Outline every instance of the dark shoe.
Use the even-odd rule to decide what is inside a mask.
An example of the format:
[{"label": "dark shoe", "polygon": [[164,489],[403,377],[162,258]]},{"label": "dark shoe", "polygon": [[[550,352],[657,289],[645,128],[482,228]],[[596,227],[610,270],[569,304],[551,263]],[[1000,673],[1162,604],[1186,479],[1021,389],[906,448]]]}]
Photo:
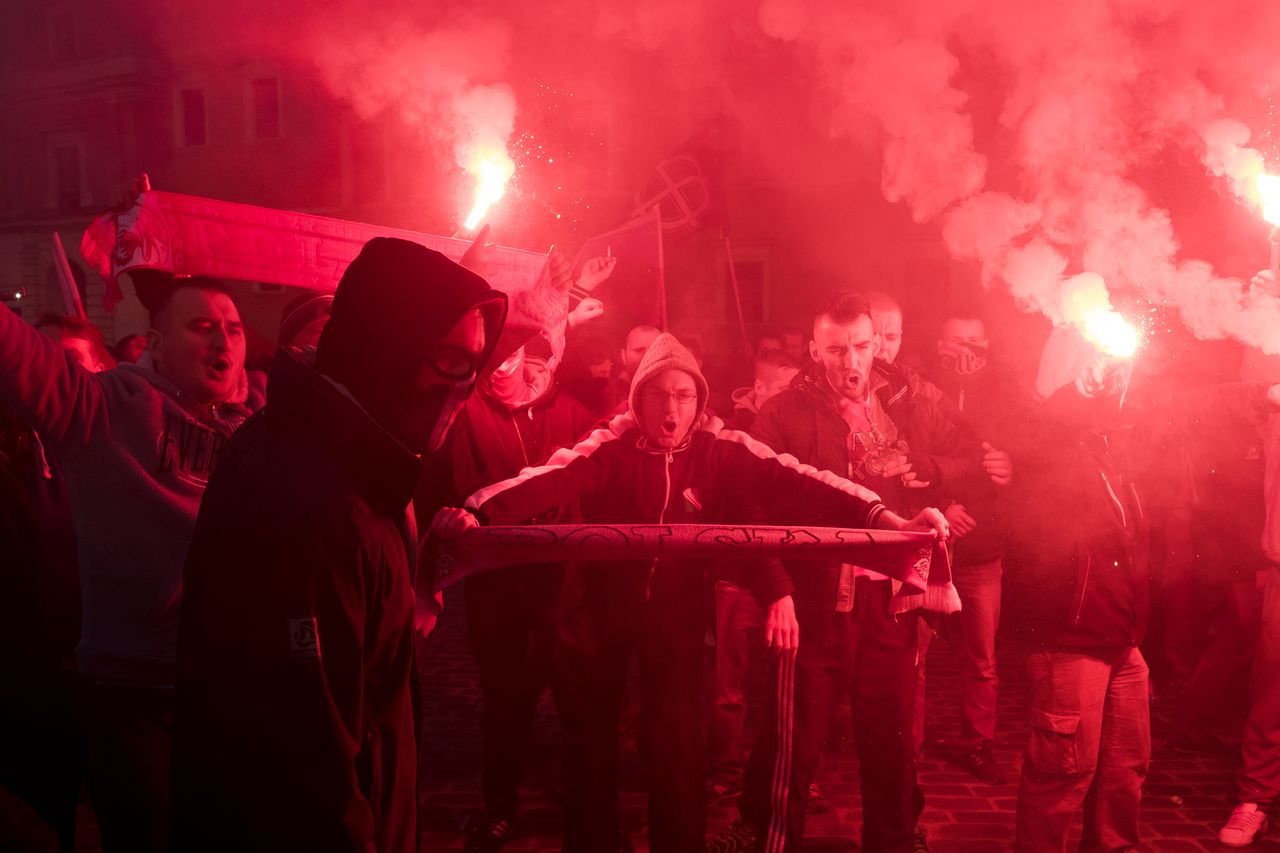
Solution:
[{"label": "dark shoe", "polygon": [[985,742],[978,745],[959,748],[954,757],[954,761],[982,782],[991,785],[1000,785],[1008,783],[1008,778],[995,759],[989,742]]},{"label": "dark shoe", "polygon": [[824,814],[829,813],[831,809],[826,797],[816,783],[811,783],[808,789],[808,793],[806,810],[808,814]]},{"label": "dark shoe", "polygon": [[706,842],[706,853],[755,853],[760,849],[761,839],[757,830],[740,819],[736,819],[731,825]]},{"label": "dark shoe", "polygon": [[466,853],[494,853],[509,841],[513,832],[512,815],[501,816],[487,812],[474,818],[467,830],[463,848]]},{"label": "dark shoe", "polygon": [[912,849],[913,853],[929,853],[929,849],[925,832],[923,828],[917,827],[914,833],[913,844]]}]

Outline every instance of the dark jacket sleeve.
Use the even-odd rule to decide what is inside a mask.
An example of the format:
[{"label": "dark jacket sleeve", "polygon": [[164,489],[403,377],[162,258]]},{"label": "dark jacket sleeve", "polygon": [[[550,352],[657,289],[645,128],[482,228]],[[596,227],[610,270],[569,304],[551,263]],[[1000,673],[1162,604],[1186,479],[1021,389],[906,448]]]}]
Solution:
[{"label": "dark jacket sleeve", "polygon": [[10,311],[4,309],[0,314],[0,391],[23,420],[65,447],[83,446],[88,443],[96,430],[104,428],[106,410],[100,386],[95,378],[58,345]]},{"label": "dark jacket sleeve", "polygon": [[[721,432],[722,457],[719,461],[730,494],[742,494],[743,510],[749,523],[800,524],[862,528],[877,528],[885,507],[876,494],[832,473],[801,464],[791,456],[779,456],[761,442],[737,431],[725,430]],[[762,606],[792,592],[792,583],[780,560],[769,560],[762,563],[747,581],[753,595]]]},{"label": "dark jacket sleeve", "polygon": [[515,477],[478,490],[466,500],[465,506],[486,525],[517,524],[572,501],[601,488],[608,478],[609,462],[617,438],[607,429],[601,428],[594,431],[572,448],[557,450],[543,466],[527,468]]},{"label": "dark jacket sleeve", "polygon": [[778,447],[788,447],[780,414],[781,409],[774,400],[765,402],[751,424],[750,435],[776,452]]},{"label": "dark jacket sleeve", "polygon": [[968,428],[947,417],[936,402],[919,397],[914,400],[916,427],[928,436],[928,452],[914,452],[909,454],[913,469],[922,480],[929,482],[931,487],[952,490],[970,487],[981,482],[985,476],[982,466],[983,453],[980,442]]}]

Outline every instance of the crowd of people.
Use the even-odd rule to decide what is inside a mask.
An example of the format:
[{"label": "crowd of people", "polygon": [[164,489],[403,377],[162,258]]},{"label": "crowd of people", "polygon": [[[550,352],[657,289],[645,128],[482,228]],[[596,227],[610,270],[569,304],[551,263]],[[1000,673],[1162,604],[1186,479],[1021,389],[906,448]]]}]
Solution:
[{"label": "crowd of people", "polygon": [[[494,853],[519,833],[519,794],[539,699],[550,688],[561,732],[565,853],[631,851],[619,810],[619,725],[631,659],[639,665],[639,749],[649,801],[648,847],[657,853],[801,850],[807,815],[826,806],[815,777],[834,710],[849,702],[858,761],[865,851],[927,851],[916,762],[924,740],[925,658],[931,643],[953,639],[962,650],[961,725],[944,743],[948,758],[987,785],[1010,781],[995,751],[999,640],[1014,636],[1028,661],[1030,733],[1017,784],[1016,848],[1063,852],[1074,821],[1083,815],[1083,850],[1140,850],[1139,806],[1151,753],[1147,627],[1154,610],[1170,624],[1158,653],[1186,684],[1173,745],[1198,750],[1228,680],[1252,658],[1251,698],[1234,809],[1225,804],[1221,843],[1244,847],[1265,831],[1280,785],[1280,401],[1280,372],[1157,398],[1130,394],[1132,361],[1102,355],[1071,327],[1056,327],[1042,348],[1032,390],[996,358],[980,308],[951,312],[918,362],[903,357],[903,310],[889,294],[848,289],[825,294],[802,325],[759,335],[740,365],[708,366],[698,337],[638,324],[608,348],[582,330],[608,309],[593,293],[612,274],[616,258],[591,259],[575,277],[557,252],[538,285],[510,297],[488,286],[482,240],[458,262],[405,240],[378,238],[365,245],[333,294],[303,293],[286,307],[268,371],[245,370],[245,331],[231,290],[214,278],[173,278],[149,298],[150,328],[109,348],[91,324],[52,314],[32,324],[0,311],[0,832],[24,831],[27,849],[73,850],[80,785],[86,782],[105,850],[418,850],[417,809],[419,689],[442,599],[432,592],[436,550],[478,526],[534,523],[793,524],[923,531],[947,542],[951,580],[919,592],[869,568],[832,560],[723,557],[529,563],[482,572],[465,579],[465,624],[482,697],[482,812],[468,821],[466,851]],[[760,737],[745,740],[752,666],[769,668]],[[736,800],[733,825],[707,838],[707,805]],[[714,684],[701,683],[708,644],[714,647]],[[1002,613],[1002,589],[1029,590]],[[700,719],[704,688],[713,695],[709,720]]]}]

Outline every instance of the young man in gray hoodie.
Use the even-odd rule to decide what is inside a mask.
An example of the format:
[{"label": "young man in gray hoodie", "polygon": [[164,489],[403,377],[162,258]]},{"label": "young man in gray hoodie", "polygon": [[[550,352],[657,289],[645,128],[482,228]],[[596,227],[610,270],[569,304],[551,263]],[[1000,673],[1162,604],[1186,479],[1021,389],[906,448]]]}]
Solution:
[{"label": "young man in gray hoodie", "polygon": [[0,394],[21,418],[48,437],[62,460],[78,543],[82,590],[83,624],[77,656],[84,683],[83,702],[91,794],[101,826],[104,850],[163,850],[167,839],[168,782],[176,640],[183,563],[205,485],[227,439],[261,401],[249,400],[244,372],[245,338],[238,310],[224,286],[208,278],[177,279],[152,305],[148,351],[139,362],[96,374],[84,369],[75,358],[10,312],[0,312]]}]

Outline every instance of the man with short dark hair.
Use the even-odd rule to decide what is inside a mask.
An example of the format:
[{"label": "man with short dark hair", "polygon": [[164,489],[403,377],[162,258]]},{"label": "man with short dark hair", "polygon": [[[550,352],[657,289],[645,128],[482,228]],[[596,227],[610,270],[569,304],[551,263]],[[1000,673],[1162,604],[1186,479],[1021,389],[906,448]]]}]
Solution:
[{"label": "man with short dark hair", "polygon": [[259,402],[248,398],[244,370],[244,332],[236,306],[222,284],[208,278],[175,279],[152,309],[151,348],[138,363],[93,375],[76,358],[8,312],[0,312],[0,391],[18,415],[49,437],[63,462],[79,548],[83,604],[83,628],[77,654],[85,685],[83,709],[88,755],[90,789],[107,851],[155,851],[167,847],[169,770],[178,610],[182,592],[181,571],[200,499],[228,438]]},{"label": "man with short dark hair", "polygon": [[803,364],[808,358],[808,346],[809,335],[798,327],[787,326],[782,329],[782,347],[784,354],[796,364]]},{"label": "man with short dark hair", "polygon": [[662,332],[656,327],[645,323],[629,329],[619,353],[619,362],[615,373],[610,379],[602,395],[602,409],[594,414],[603,417],[610,417],[625,410],[633,375],[649,347]]},{"label": "man with short dark hair", "polygon": [[397,239],[370,240],[344,273],[311,367],[286,347],[272,364],[270,403],[233,440],[202,504],[186,565],[179,644],[174,769],[174,844],[182,850],[340,850],[416,852],[416,752],[413,701],[415,602],[412,571],[416,542],[409,502],[422,471],[421,454],[438,452],[460,406],[466,401],[496,345],[507,300],[477,275],[423,246]]},{"label": "man with short dark hair", "polygon": [[[793,702],[782,693],[769,707],[765,725],[748,761],[739,806],[741,818],[707,847],[721,853],[755,850],[765,837],[785,827],[787,850],[801,849],[809,789],[838,691],[850,691],[860,772],[863,810],[862,847],[878,851],[912,851],[922,797],[915,782],[912,727],[917,639],[916,607],[945,610],[959,607],[954,591],[905,602],[891,582],[872,578],[856,566],[827,563],[787,564],[794,587],[800,639],[796,660]],[[841,290],[816,310],[809,369],[763,407],[753,426],[753,434],[776,451],[876,490],[899,515],[925,503],[921,498],[978,471],[980,456],[931,401],[913,395],[899,374],[873,360],[879,348],[869,304],[861,294]]]}]

